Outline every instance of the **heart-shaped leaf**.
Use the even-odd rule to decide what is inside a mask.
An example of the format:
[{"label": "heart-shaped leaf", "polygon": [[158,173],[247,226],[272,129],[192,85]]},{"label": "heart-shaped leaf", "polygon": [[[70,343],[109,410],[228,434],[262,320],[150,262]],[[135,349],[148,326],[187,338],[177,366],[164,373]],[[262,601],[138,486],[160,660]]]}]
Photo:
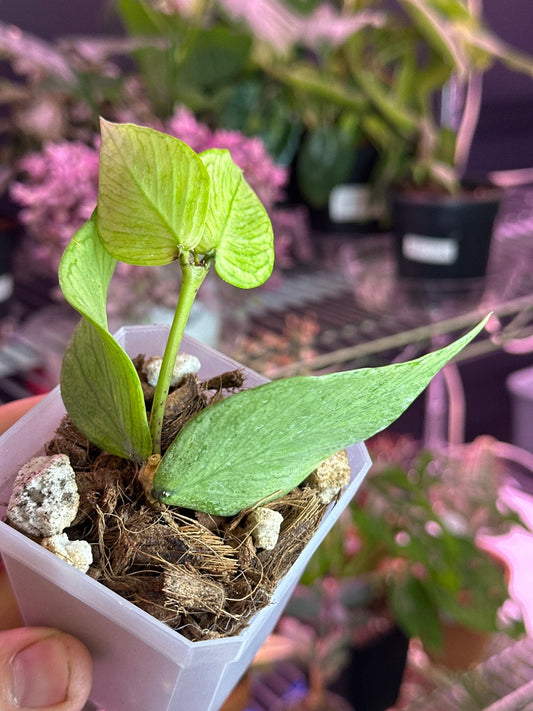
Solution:
[{"label": "heart-shaped leaf", "polygon": [[239,167],[234,163],[229,152],[221,149],[212,149],[199,154],[211,178],[211,193],[204,234],[197,247],[198,252],[207,253],[215,249],[215,269],[222,279],[239,288],[252,288],[261,285],[271,274],[274,261],[273,232],[270,220],[266,211],[256,194],[246,182]]},{"label": "heart-shaped leaf", "polygon": [[116,258],[128,263],[139,265],[162,265],[174,261],[181,252],[193,249],[201,239],[209,200],[209,177],[202,161],[190,147],[178,139],[151,129],[129,124],[114,124],[102,120],[99,178],[98,212],[98,231],[107,250]]},{"label": "heart-shaped leaf", "polygon": [[61,374],[61,393],[68,413],[80,431],[93,442],[107,451],[131,459],[141,461],[151,454],[151,439],[140,381],[131,360],[107,330],[106,293],[117,261],[103,248],[96,229],[95,214],[76,234],[65,251],[59,268],[59,278],[62,290],[69,303],[84,316],[70,339],[63,360]]},{"label": "heart-shaped leaf", "polygon": [[267,500],[289,491],[301,482],[326,458],[349,445],[366,439],[391,424],[425,388],[435,374],[481,330],[483,322],[463,337],[446,347],[416,360],[373,369],[364,369],[321,376],[306,376],[277,381],[239,393],[205,409],[186,426],[166,453],[154,477],[155,496],[166,503],[204,511],[212,514],[231,515],[262,500]]}]

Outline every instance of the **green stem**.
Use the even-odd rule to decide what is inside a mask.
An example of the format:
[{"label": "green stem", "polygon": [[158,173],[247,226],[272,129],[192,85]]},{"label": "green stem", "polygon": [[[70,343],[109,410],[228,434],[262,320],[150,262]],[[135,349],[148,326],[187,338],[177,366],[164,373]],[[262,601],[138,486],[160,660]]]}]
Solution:
[{"label": "green stem", "polygon": [[166,402],[169,390],[172,373],[189,315],[197,293],[209,270],[209,264],[205,263],[198,264],[191,260],[189,254],[185,254],[180,257],[180,263],[182,271],[182,282],[177,307],[171,327],[154,396],[150,420],[150,428],[152,439],[152,454],[161,454],[161,435]]}]

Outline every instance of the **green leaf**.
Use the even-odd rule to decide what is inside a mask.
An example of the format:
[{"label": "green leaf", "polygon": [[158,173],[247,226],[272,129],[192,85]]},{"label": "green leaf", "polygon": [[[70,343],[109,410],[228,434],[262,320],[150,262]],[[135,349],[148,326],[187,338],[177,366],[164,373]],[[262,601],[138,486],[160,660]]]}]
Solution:
[{"label": "green leaf", "polygon": [[301,121],[291,110],[292,92],[288,91],[280,84],[274,85],[262,75],[237,82],[220,110],[220,123],[228,129],[236,130],[242,133],[259,137],[263,142],[268,152],[279,165],[290,165],[300,142],[303,129]]},{"label": "green leaf", "polygon": [[220,277],[234,286],[241,288],[251,288],[261,285],[271,274],[274,261],[273,233],[271,223],[266,211],[256,194],[244,179],[241,169],[233,162],[229,151],[221,149],[211,149],[200,154],[200,159],[204,162],[211,180],[211,193],[204,234],[196,249],[199,253],[207,253],[215,250],[215,268]]},{"label": "green leaf", "polygon": [[223,515],[231,515],[262,500],[272,499],[289,491],[307,477],[318,464],[334,453],[354,443],[367,439],[393,422],[426,387],[434,375],[483,328],[484,320],[463,337],[443,349],[409,362],[371,369],[363,369],[320,376],[306,376],[276,381],[232,396],[205,409],[185,427],[164,456],[154,478],[155,496],[166,503]]},{"label": "green leaf", "polygon": [[113,454],[140,462],[146,459],[151,453],[151,438],[147,420],[142,389],[133,363],[112,336],[83,318],[76,328],[64,354],[61,373],[61,393],[66,409],[74,423],[92,443]]},{"label": "green leaf", "polygon": [[117,10],[128,32],[133,35],[147,36],[160,34],[160,26],[158,22],[158,14],[148,3],[137,0],[117,0]]},{"label": "green leaf", "polygon": [[130,124],[114,124],[101,120],[100,176],[97,213],[99,234],[107,250],[116,258],[128,263],[140,265],[160,265],[170,263],[178,257],[180,252],[193,249],[201,239],[209,198],[209,177],[201,160],[191,148],[177,138],[149,129]]},{"label": "green leaf", "polygon": [[94,211],[91,217],[72,238],[63,255],[59,269],[59,284],[66,299],[76,310],[103,328],[107,330],[106,295],[117,261],[104,248],[98,236],[96,226],[96,215]]},{"label": "green leaf", "polygon": [[64,355],[61,373],[61,393],[66,408],[73,421],[86,437],[107,451],[128,458],[141,461],[151,453],[151,439],[141,385],[132,361],[110,334],[107,327],[106,294],[117,261],[103,248],[97,232],[95,213],[76,234],[65,251],[60,264],[59,277],[61,288],[68,302],[85,317],[74,331]]},{"label": "green leaf", "polygon": [[400,0],[401,4],[430,47],[440,56],[445,63],[452,67],[459,77],[464,80],[469,74],[469,59],[461,41],[454,30],[455,28],[451,21],[436,9],[416,0]]},{"label": "green leaf", "polygon": [[332,189],[343,182],[347,182],[356,158],[358,132],[356,128],[345,130],[339,127],[321,126],[307,132],[301,144],[297,157],[297,169],[298,185],[303,195],[310,205],[317,208],[326,206]]},{"label": "green leaf", "polygon": [[252,44],[251,36],[226,27],[214,27],[198,29],[180,72],[180,80],[188,85],[204,89],[215,90],[223,86],[233,85],[237,78],[244,73]]},{"label": "green leaf", "polygon": [[442,624],[439,617],[439,609],[423,582],[417,578],[409,577],[395,582],[389,594],[389,603],[395,619],[407,635],[411,637],[418,637],[422,639],[427,649],[437,651],[441,649],[443,642]]}]

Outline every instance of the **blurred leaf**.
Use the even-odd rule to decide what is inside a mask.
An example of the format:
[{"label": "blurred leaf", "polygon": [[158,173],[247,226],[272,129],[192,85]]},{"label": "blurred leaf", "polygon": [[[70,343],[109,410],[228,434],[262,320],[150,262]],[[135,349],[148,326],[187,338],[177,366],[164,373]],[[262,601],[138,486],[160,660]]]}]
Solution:
[{"label": "blurred leaf", "polygon": [[220,124],[226,128],[239,131],[248,136],[258,136],[263,142],[268,152],[278,164],[288,165],[292,162],[302,135],[302,126],[301,119],[291,105],[290,94],[263,75],[257,75],[235,85],[220,112]]},{"label": "blurred leaf", "polygon": [[401,4],[425,38],[429,46],[434,48],[435,52],[443,59],[444,63],[452,67],[459,77],[463,79],[467,77],[469,69],[469,61],[462,45],[453,31],[455,27],[447,17],[434,8],[417,0],[400,0]]},{"label": "blurred leaf", "polygon": [[179,82],[202,88],[203,90],[216,89],[221,84],[235,81],[243,74],[249,57],[252,41],[250,36],[225,27],[220,26],[207,29],[202,29],[197,32],[179,71]]},{"label": "blurred leaf", "polygon": [[133,35],[149,36],[150,35],[160,35],[162,28],[160,21],[160,15],[149,3],[142,0],[116,0],[116,6],[121,18],[129,33]]},{"label": "blurred leaf", "polygon": [[297,175],[299,188],[303,196],[311,206],[319,208],[327,205],[330,193],[335,186],[347,181],[351,170],[355,162],[355,156],[357,149],[357,130],[343,130],[338,127],[319,127],[308,132],[304,137],[297,155]]},{"label": "blurred leaf", "polygon": [[420,638],[428,650],[436,651],[441,649],[443,641],[441,620],[433,601],[422,581],[412,577],[408,577],[395,582],[391,589],[389,597],[389,603],[394,616],[399,625],[408,636]]},{"label": "blurred leaf", "polygon": [[294,10],[303,14],[310,14],[314,10],[321,4],[323,0],[285,0],[286,4],[294,9]]}]

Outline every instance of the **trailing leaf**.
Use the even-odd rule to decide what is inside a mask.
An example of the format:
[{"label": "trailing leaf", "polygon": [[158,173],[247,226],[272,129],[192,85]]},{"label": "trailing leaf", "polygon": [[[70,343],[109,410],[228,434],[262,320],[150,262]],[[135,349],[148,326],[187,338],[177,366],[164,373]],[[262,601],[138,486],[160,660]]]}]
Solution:
[{"label": "trailing leaf", "polygon": [[444,348],[413,361],[372,369],[363,369],[320,376],[305,376],[276,381],[232,396],[207,408],[186,426],[164,456],[154,477],[154,496],[164,502],[220,515],[232,515],[261,501],[272,499],[289,491],[300,483],[326,458],[349,445],[367,439],[396,420],[425,388],[436,373],[484,327],[484,321],[461,338]]}]

